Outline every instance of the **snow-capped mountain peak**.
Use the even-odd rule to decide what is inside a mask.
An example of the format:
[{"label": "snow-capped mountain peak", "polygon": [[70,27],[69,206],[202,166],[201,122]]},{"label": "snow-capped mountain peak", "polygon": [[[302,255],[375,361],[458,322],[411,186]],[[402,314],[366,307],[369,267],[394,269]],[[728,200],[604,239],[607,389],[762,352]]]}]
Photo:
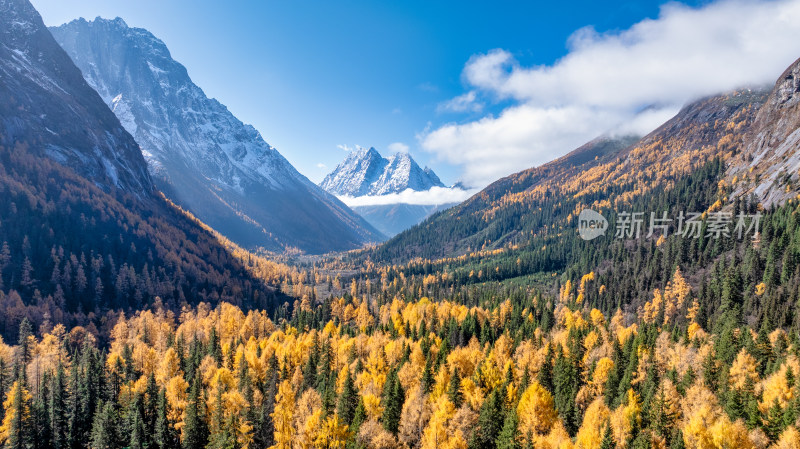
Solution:
[{"label": "snow-capped mountain peak", "polygon": [[417,191],[425,191],[435,186],[444,187],[444,185],[432,170],[427,167],[423,170],[408,153],[399,152],[388,158],[383,158],[374,147],[366,148],[359,147],[349,153],[343,162],[338,165],[320,184],[322,188],[335,195],[346,196],[383,195],[393,193],[399,193],[409,189]]}]

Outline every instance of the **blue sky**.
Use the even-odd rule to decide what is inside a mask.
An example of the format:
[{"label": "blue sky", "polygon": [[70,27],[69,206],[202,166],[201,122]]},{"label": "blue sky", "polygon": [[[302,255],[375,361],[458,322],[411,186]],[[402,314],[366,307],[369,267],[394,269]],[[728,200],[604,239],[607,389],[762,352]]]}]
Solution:
[{"label": "blue sky", "polygon": [[[636,45],[628,39],[635,30],[632,40],[654,40],[668,54],[672,41],[661,42],[663,33],[681,33],[681,29],[659,32],[658,23],[682,25],[706,16],[737,15],[745,3],[761,11],[778,5],[794,14],[796,2],[701,2],[682,7],[672,3],[670,16],[657,1],[488,2],[466,1],[330,1],[66,0],[32,0],[48,25],[57,25],[78,17],[122,17],[130,26],[145,27],[167,44],[174,58],[186,66],[195,83],[224,104],[243,121],[252,124],[303,173],[316,183],[346,156],[339,146],[374,146],[386,156],[392,143],[406,144],[415,159],[434,168],[447,184],[463,178],[475,186],[563,154],[572,146],[617,123],[602,121],[595,127],[583,127],[564,138],[541,132],[533,137],[521,134],[517,142],[503,142],[496,155],[509,161],[496,166],[487,162],[485,154],[493,152],[492,136],[516,136],[516,128],[505,126],[504,117],[519,113],[521,107],[561,108],[577,102],[569,94],[547,99],[531,91],[561,92],[561,86],[539,83],[546,72],[558,72],[569,58],[620,40],[623,53]],[[670,93],[649,96],[644,94],[619,107],[613,99],[600,99],[590,105],[595,112],[622,122],[644,106],[662,105]],[[743,77],[745,82],[765,82],[800,54],[800,38],[769,55],[769,68]],[[657,116],[648,119],[655,124],[688,98],[680,95]],[[553,143],[552,148],[529,147],[525,143],[539,137]],[[691,95],[700,95],[715,89],[712,79]],[[720,90],[743,80],[737,77],[721,82]],[[556,129],[534,115],[530,119],[549,130]],[[784,28],[778,27],[774,40],[787,38]],[[736,67],[752,64],[752,60],[736,61]],[[582,115],[566,116],[564,124]],[[591,78],[593,70],[589,64],[585,75]],[[563,92],[575,90],[566,84]],[[627,112],[614,115],[620,107]]]}]

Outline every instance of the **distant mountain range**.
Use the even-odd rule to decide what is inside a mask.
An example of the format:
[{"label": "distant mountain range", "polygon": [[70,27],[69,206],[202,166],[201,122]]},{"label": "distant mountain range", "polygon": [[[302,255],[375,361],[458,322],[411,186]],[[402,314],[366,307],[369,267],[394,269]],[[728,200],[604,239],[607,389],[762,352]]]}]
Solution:
[{"label": "distant mountain range", "polygon": [[446,188],[438,176],[429,167],[421,168],[407,152],[398,152],[386,159],[373,147],[360,147],[349,152],[344,161],[322,180],[320,186],[329,192],[351,202],[352,209],[363,217],[373,226],[385,235],[392,236],[419,223],[436,211],[446,209],[456,203],[434,204],[409,204],[399,200],[392,204],[377,204],[359,205],[361,199],[409,192],[426,192],[433,188]]},{"label": "distant mountain range", "polygon": [[399,152],[388,158],[383,158],[374,147],[358,149],[349,153],[343,162],[324,178],[320,185],[325,190],[335,195],[356,197],[368,195],[383,195],[393,193],[399,193],[409,189],[416,191],[424,191],[434,187],[445,187],[437,175],[428,167],[422,169],[407,152]]},{"label": "distant mountain range", "polygon": [[129,27],[122,19],[108,20],[98,18],[92,21],[81,19],[51,29],[52,34],[80,69],[89,85],[96,90],[140,146],[156,186],[169,198],[211,226],[242,246],[278,251],[294,248],[313,253],[354,249],[366,243],[382,240],[383,236],[341,202],[302,175],[250,125],[245,125],[216,100],[208,98],[200,87],[194,84],[183,66],[172,58],[165,44],[145,29]]},{"label": "distant mountain range", "polygon": [[455,205],[457,203],[447,203],[440,205],[421,205],[415,204],[395,203],[397,204],[377,205],[352,206],[352,209],[360,215],[382,233],[390,237],[413,227],[440,210],[444,210]]}]

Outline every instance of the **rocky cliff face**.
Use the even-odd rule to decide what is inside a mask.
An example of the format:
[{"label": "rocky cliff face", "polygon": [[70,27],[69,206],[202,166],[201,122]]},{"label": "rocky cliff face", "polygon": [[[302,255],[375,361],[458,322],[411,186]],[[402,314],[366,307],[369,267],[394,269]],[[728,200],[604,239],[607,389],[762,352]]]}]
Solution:
[{"label": "rocky cliff face", "polygon": [[303,176],[251,126],[243,123],[218,101],[207,97],[201,88],[193,83],[185,67],[173,59],[166,45],[146,30],[128,26],[122,19],[108,20],[98,18],[93,21],[79,20],[51,29],[56,39],[81,69],[86,80],[112,109],[124,126],[138,141],[156,185],[171,199],[236,242],[250,248],[261,247],[278,251],[291,247],[315,253],[356,248],[367,242],[380,240],[382,236],[346,206]]},{"label": "rocky cliff face", "polygon": [[728,168],[729,180],[734,186],[736,194],[753,194],[765,205],[777,203],[797,196],[797,191],[800,184],[800,108],[800,59],[789,67],[778,79],[764,104],[759,111],[753,124],[737,155],[731,161]]},{"label": "rocky cliff face", "polygon": [[138,145],[98,95],[86,82],[77,68],[48,31],[38,13],[27,0],[0,0],[0,145],[41,156],[46,156],[74,170],[107,191],[117,187],[138,196],[145,196],[154,189]]}]

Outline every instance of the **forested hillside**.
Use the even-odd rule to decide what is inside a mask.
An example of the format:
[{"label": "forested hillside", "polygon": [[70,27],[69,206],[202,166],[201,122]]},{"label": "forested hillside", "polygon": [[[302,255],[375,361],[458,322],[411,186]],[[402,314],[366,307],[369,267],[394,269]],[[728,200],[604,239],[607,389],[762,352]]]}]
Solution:
[{"label": "forested hillside", "polygon": [[234,256],[218,237],[165,200],[154,197],[145,201],[120,191],[106,193],[92,183],[59,164],[30,154],[25,143],[12,148],[0,147],[0,258],[0,336],[15,336],[23,316],[36,326],[49,321],[69,325],[100,326],[108,320],[102,317],[110,311],[140,309],[157,300],[176,312],[185,303],[229,301],[242,306],[272,308],[283,301],[276,288],[289,271],[276,266],[253,271],[246,258]]},{"label": "forested hillside", "polygon": [[421,259],[430,260],[468,255],[478,252],[518,250],[517,254],[537,250],[545,246],[550,249],[538,260],[549,260],[551,254],[559,257],[572,242],[575,215],[584,207],[605,210],[626,207],[642,195],[667,189],[714,157],[719,157],[724,161],[737,153],[767,93],[762,91],[745,90],[701,100],[687,106],[676,116],[649,135],[635,142],[630,139],[598,139],[553,162],[515,174],[494,183],[461,205],[435,215],[419,225],[397,236],[365,256],[379,262],[398,263]]}]

